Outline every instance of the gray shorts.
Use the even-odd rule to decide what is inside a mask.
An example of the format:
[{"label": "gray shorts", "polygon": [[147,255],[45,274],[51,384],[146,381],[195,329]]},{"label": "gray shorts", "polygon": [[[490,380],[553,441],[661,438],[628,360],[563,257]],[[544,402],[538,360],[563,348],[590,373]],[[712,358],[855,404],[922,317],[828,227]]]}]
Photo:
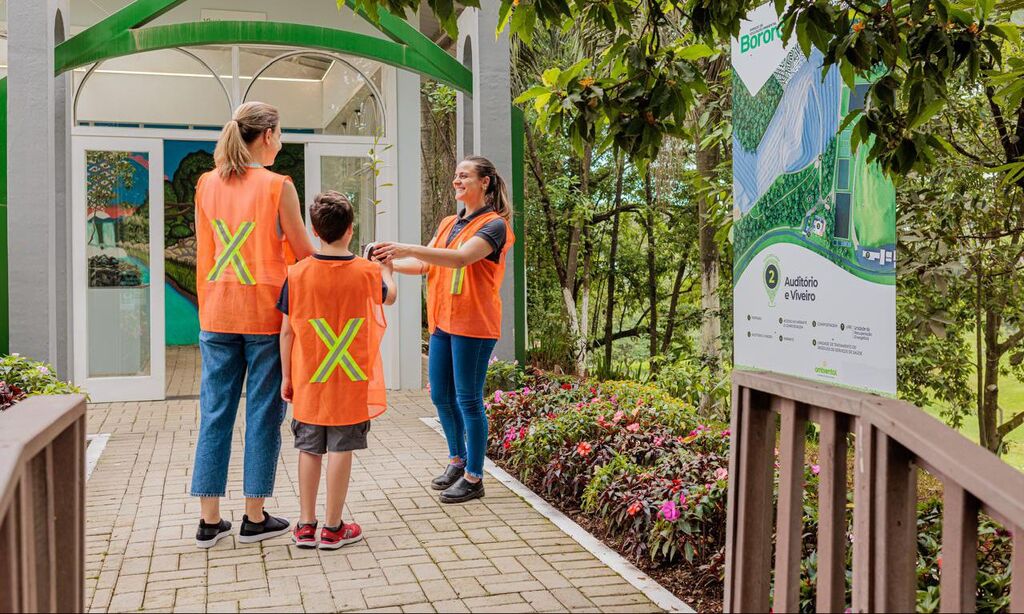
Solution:
[{"label": "gray shorts", "polygon": [[370,429],[370,420],[358,424],[341,426],[327,426],[307,424],[293,419],[291,423],[291,429],[294,436],[294,448],[312,454],[322,455],[328,452],[343,452],[367,449],[367,436]]}]

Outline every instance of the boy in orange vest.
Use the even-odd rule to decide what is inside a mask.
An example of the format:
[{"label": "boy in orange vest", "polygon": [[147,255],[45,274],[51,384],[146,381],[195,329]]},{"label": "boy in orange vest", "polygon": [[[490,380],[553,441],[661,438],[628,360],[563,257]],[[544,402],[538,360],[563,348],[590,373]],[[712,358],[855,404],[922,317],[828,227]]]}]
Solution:
[{"label": "boy in orange vest", "polygon": [[[398,297],[391,266],[356,257],[348,248],[353,235],[353,209],[345,195],[331,191],[316,196],[309,212],[314,232],[323,244],[318,252],[290,267],[277,307],[285,314],[281,328],[282,397],[293,404],[292,430],[299,455],[300,516],[293,533],[294,543],[300,548],[336,549],[363,538],[359,525],[341,521],[351,472],[353,450],[366,449],[370,420],[387,409],[380,346],[386,325],[382,306],[393,304]],[[328,455],[325,522],[318,539],[315,509],[323,456]]]}]

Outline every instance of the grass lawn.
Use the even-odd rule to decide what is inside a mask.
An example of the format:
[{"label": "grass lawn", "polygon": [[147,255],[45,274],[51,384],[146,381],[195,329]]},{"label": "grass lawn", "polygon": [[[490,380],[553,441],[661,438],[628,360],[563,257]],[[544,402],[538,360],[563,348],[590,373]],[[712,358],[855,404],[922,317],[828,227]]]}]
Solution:
[{"label": "grass lawn", "polygon": [[[1000,379],[999,402],[1004,409],[1007,416],[1012,415],[1024,408],[1024,384],[1011,377],[1004,377]],[[1007,437],[1008,451],[1001,457],[1007,463],[1019,470],[1024,471],[1024,425],[1011,432]],[[964,418],[964,422],[960,432],[974,442],[979,442],[977,415],[973,412]],[[929,413],[941,420],[939,413],[942,406],[937,404],[925,408]]]}]

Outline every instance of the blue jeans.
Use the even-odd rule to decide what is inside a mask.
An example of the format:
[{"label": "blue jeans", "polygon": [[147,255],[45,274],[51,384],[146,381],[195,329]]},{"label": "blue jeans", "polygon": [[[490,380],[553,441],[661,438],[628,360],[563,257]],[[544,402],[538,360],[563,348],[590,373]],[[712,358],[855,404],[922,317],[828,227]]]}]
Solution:
[{"label": "blue jeans", "polygon": [[483,402],[483,392],[489,359],[496,343],[496,339],[481,339],[449,334],[437,328],[429,339],[428,370],[431,399],[435,406],[447,440],[450,459],[459,458],[466,464],[466,473],[474,477],[482,478],[484,460],[488,439],[488,424]]},{"label": "blue jeans", "polygon": [[201,331],[199,339],[202,363],[200,397],[200,430],[196,449],[191,494],[200,497],[218,497],[225,496],[233,430],[244,379],[248,370],[244,442],[243,495],[248,498],[272,497],[281,440],[280,427],[284,419],[286,407],[280,395],[282,377],[278,335],[245,335]]}]

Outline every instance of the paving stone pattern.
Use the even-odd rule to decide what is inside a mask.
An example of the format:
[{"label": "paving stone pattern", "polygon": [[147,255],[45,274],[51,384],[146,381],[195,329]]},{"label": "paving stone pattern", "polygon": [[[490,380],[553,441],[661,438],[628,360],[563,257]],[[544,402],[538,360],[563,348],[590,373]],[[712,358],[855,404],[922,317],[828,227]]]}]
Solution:
[{"label": "paving stone pattern", "polygon": [[[168,359],[171,386],[179,398],[163,402],[98,404],[88,408],[88,432],[112,435],[88,484],[86,603],[90,611],[377,611],[404,612],[657,611],[652,602],[507,488],[489,478],[486,498],[463,505],[442,505],[428,485],[446,455],[443,439],[419,420],[434,413],[426,393],[391,392],[389,411],[373,422],[369,450],[357,452],[344,520],[360,522],[367,539],[336,551],[298,550],[286,536],[255,545],[240,544],[231,536],[206,552],[193,544],[199,506],[188,494],[194,445],[198,431],[197,355],[181,349]],[[268,500],[267,509],[295,520],[298,514],[297,458],[286,423],[282,427],[283,444],[274,498]],[[233,441],[233,455],[223,513],[237,528],[242,516],[241,447],[244,413],[240,411]]]}]

